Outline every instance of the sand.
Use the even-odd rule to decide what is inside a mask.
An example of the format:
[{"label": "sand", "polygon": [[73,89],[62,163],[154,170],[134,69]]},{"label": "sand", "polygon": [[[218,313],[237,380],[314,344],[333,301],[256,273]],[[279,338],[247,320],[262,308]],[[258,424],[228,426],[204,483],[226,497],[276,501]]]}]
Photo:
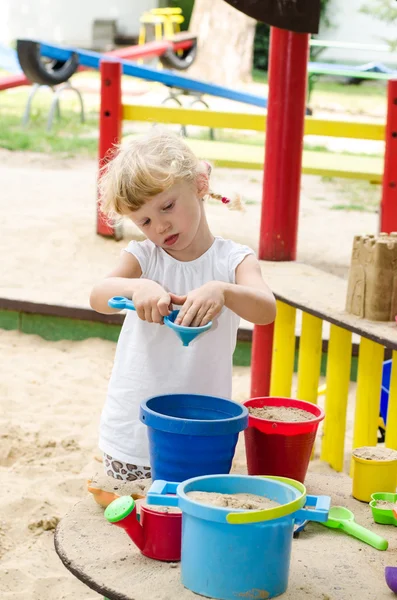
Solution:
[{"label": "sand", "polygon": [[[0,592],[2,600],[48,600],[97,599],[102,598],[68,572],[54,552],[54,528],[59,519],[67,525],[66,516],[82,498],[90,508],[89,518],[103,520],[102,509],[87,490],[87,480],[110,491],[126,493],[123,482],[104,480],[97,443],[97,429],[115,348],[115,343],[97,339],[80,342],[47,342],[36,336],[0,330],[0,352],[2,356],[2,373],[0,391],[5,409],[0,416],[0,504]],[[286,599],[300,597],[304,600],[345,600],[350,595],[365,600],[389,598],[383,579],[383,564],[394,564],[397,550],[397,530],[393,526],[386,529],[391,545],[386,556],[345,536],[332,533],[318,525],[311,525],[294,544],[291,583]],[[381,535],[386,535],[384,528],[373,524],[368,506],[351,499],[351,480],[334,473],[324,464],[316,460],[311,464],[308,479],[308,493],[332,494],[334,504],[348,506],[355,514],[357,522],[373,529]],[[90,530],[88,538],[92,566],[112,555],[129,567],[123,581],[132,583],[134,568],[142,569],[142,585],[147,587],[147,581],[159,582],[160,573],[126,543],[124,531],[112,531],[113,543]],[[249,368],[234,368],[234,399],[245,401],[249,394]],[[164,594],[157,597],[163,600],[185,595],[179,583],[179,571],[173,568]],[[243,436],[239,437],[233,472],[246,472]],[[354,384],[352,387],[347,418],[348,431],[346,449],[351,447],[352,420],[354,412]],[[144,490],[129,486],[128,493],[138,493]],[[135,600],[148,600],[144,593]],[[317,457],[321,432],[320,428],[317,444]],[[366,593],[360,596],[360,589],[365,589]],[[82,514],[85,527],[87,522]]]},{"label": "sand", "polygon": [[[122,250],[131,238],[142,239],[142,234],[129,222],[125,222],[125,239],[118,242],[95,236],[95,197],[97,165],[95,160],[71,158],[58,158],[27,153],[13,153],[0,149],[0,180],[7,193],[0,196],[3,217],[0,244],[2,260],[2,271],[0,296],[33,301],[75,305],[88,307],[88,297],[93,284],[112,270]],[[359,233],[377,233],[377,214],[356,211],[344,212],[329,209],[347,199],[352,184],[346,181],[339,187],[317,177],[304,176],[302,180],[298,251],[298,259],[346,278],[350,259],[353,236]],[[256,251],[258,247],[262,174],[258,171],[214,169],[211,188],[228,196],[240,191],[247,204],[245,212],[230,211],[218,202],[207,203],[207,214],[214,233],[251,246]]]},{"label": "sand", "polygon": [[390,502],[383,500],[377,500],[376,503],[376,508],[383,510],[397,510],[397,503]]},{"label": "sand", "polygon": [[192,491],[185,494],[191,499],[199,503],[217,507],[250,510],[262,510],[278,506],[280,504],[263,496],[247,493],[226,494],[214,492]]},{"label": "sand", "polygon": [[176,514],[180,514],[181,512],[180,508],[169,506],[160,506],[143,504],[141,507],[147,508],[151,510],[151,511],[169,514],[172,513]]},{"label": "sand", "polygon": [[393,461],[397,460],[397,451],[390,449],[382,447],[364,447],[358,448],[353,451],[353,455],[359,458],[368,460],[385,461]]},{"label": "sand", "polygon": [[253,416],[271,421],[284,422],[302,422],[312,420],[314,419],[314,415],[304,410],[293,407],[274,406],[254,407],[248,407],[249,413]]},{"label": "sand", "polygon": [[[0,558],[0,593],[2,600],[50,600],[95,599],[100,597],[68,572],[54,552],[53,538],[55,525],[77,502],[86,497],[96,504],[87,490],[87,479],[102,487],[107,478],[103,478],[101,455],[97,447],[97,432],[116,344],[104,340],[92,339],[81,342],[48,342],[35,335],[25,335],[15,331],[0,330],[1,377],[0,388],[2,407],[0,414]],[[234,398],[241,401],[247,399],[249,387],[249,368],[236,368],[234,372]],[[125,492],[125,488],[117,481],[108,485],[108,491]],[[127,490],[139,493],[134,481]]]}]

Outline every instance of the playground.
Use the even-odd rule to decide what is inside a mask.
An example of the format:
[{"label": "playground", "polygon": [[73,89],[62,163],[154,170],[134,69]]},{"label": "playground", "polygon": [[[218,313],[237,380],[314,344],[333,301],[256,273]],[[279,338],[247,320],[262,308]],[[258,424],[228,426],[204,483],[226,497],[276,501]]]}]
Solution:
[{"label": "playground", "polygon": [[[85,493],[85,481],[101,469],[97,447],[97,426],[116,343],[96,338],[83,341],[47,341],[37,336],[2,330],[1,335],[2,350],[5,357],[2,382],[2,395],[12,398],[11,411],[2,417],[1,453],[4,467],[10,475],[9,485],[0,492],[4,509],[0,540],[5,555],[1,569],[5,597],[69,598],[72,594],[91,599],[100,597],[67,572],[53,552],[53,530],[59,520]],[[1,241],[3,264],[2,297],[41,303],[88,308],[88,294],[93,282],[109,270],[126,242],[95,236],[92,206],[97,165],[96,158],[1,150],[0,177],[12,203],[3,195],[4,234]],[[358,231],[375,232],[377,227],[376,198],[380,187],[359,181],[355,197],[365,188],[366,200],[372,194],[373,200],[358,210],[352,208],[352,186],[346,186],[342,180],[325,180],[318,176],[302,177],[300,230],[298,260],[346,278],[350,260],[352,236]],[[260,209],[261,180],[258,171],[214,169],[214,187],[227,194],[240,192],[246,204],[244,214],[228,211],[216,204],[208,203],[207,212],[215,233],[257,247]],[[364,553],[369,567],[360,577],[360,586],[367,586],[369,599],[384,586],[381,564],[372,568],[375,550],[355,546],[353,540],[337,548],[342,562],[348,563],[353,549],[361,561]],[[315,600],[321,597],[300,568],[298,546],[294,544],[291,594],[301,591],[302,597]],[[250,394],[250,367],[234,366],[234,399],[243,402]],[[327,542],[332,534],[314,525],[309,539],[318,541],[310,555],[310,568],[320,574],[323,558],[316,553],[326,535]],[[322,478],[333,472],[319,458],[319,447],[317,443],[316,458],[310,468],[310,486],[322,485]],[[330,598],[343,599],[351,570],[339,567],[337,582]],[[350,386],[346,446],[350,449],[353,432],[355,383]],[[370,113],[380,107],[369,96],[367,109],[374,122],[384,116]],[[125,224],[125,239],[140,239],[139,234],[131,225]],[[244,463],[244,446],[241,439],[234,468]],[[323,111],[335,109],[335,96],[330,102],[320,96]],[[76,258],[80,266],[70,275],[70,266]],[[12,518],[17,510],[22,517],[18,525]],[[362,524],[372,526],[364,510]],[[160,90],[147,91],[151,101]],[[339,109],[343,106],[343,95],[339,95]],[[49,375],[47,367],[50,361],[54,367]],[[302,538],[293,544],[307,543]],[[347,209],[337,208],[342,202]],[[21,377],[20,364],[25,365]],[[261,84],[254,84],[257,92]]]},{"label": "playground", "polygon": [[[305,485],[306,520],[298,537],[292,541],[291,572],[285,598],[306,598],[310,600],[385,599],[393,597],[385,582],[385,566],[395,566],[397,529],[374,523],[368,504],[352,497],[352,450],[361,446],[377,446],[379,423],[384,436],[378,448],[397,451],[397,432],[391,425],[397,417],[396,325],[392,317],[381,324],[345,311],[353,238],[359,234],[376,236],[380,227],[394,233],[394,137],[393,85],[373,76],[365,90],[346,91],[340,83],[318,84],[311,95],[311,112],[300,129],[291,106],[278,116],[267,83],[263,79],[242,85],[238,91],[185,78],[187,93],[176,101],[168,95],[171,80],[179,86],[184,79],[165,70],[131,63],[131,50],[100,63],[99,54],[21,40],[18,46],[26,74],[43,82],[80,63],[80,67],[101,69],[101,73],[77,72],[70,81],[84,96],[85,120],[74,97],[53,105],[55,120],[47,119],[51,96],[38,96],[22,130],[19,119],[26,100],[20,82],[3,91],[5,102],[0,124],[0,171],[3,232],[0,242],[3,270],[0,299],[0,340],[3,369],[1,390],[8,406],[0,418],[0,467],[6,482],[0,491],[3,512],[0,522],[0,588],[4,599],[56,600],[66,598],[193,599],[195,588],[181,585],[179,564],[146,560],[117,527],[110,527],[87,491],[87,481],[103,470],[97,443],[98,425],[123,315],[98,315],[89,308],[88,297],[93,284],[107,274],[130,239],[143,240],[142,234],[126,219],[120,228],[107,223],[95,207],[98,169],[114,141],[149,130],[155,121],[188,133],[187,140],[199,156],[213,162],[212,188],[229,197],[241,194],[244,212],[231,211],[209,199],[206,210],[212,233],[251,246],[262,260],[261,268],[278,301],[276,324],[264,327],[241,321],[233,370],[233,398],[239,406],[253,396],[298,398],[322,414]],[[331,503],[353,510],[356,521],[376,534],[371,541],[328,530],[314,521],[326,522]],[[379,397],[384,359],[393,358],[388,417],[379,414]],[[275,115],[294,129],[288,139],[292,151],[286,157],[277,141],[272,154],[267,144],[274,134]],[[240,435],[231,469],[232,474],[253,474],[246,451],[248,437]],[[273,160],[275,180],[278,176],[277,156],[289,159],[279,170],[288,174],[280,194],[271,185],[268,165]],[[266,230],[261,226],[264,128],[266,132],[265,194],[269,219]],[[168,42],[153,52],[178,61],[178,48]],[[43,69],[36,59],[39,52],[59,65],[59,72]],[[254,588],[237,596],[268,599],[268,591]],[[303,126],[305,130],[302,178],[297,170]],[[300,488],[289,480],[275,484],[286,494]],[[195,47],[191,39],[177,38],[183,49]],[[304,114],[305,100],[303,93],[297,102]],[[57,107],[68,121],[56,119]],[[308,465],[312,447],[306,443]],[[329,64],[320,68],[329,75]],[[54,552],[54,545],[68,572]]]}]

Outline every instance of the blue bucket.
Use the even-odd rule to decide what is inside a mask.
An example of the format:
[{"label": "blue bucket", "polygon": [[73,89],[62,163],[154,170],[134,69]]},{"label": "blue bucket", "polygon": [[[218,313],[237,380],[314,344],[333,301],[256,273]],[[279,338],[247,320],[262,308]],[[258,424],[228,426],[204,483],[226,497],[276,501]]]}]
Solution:
[{"label": "blue bucket", "polygon": [[386,426],[387,420],[388,402],[389,398],[390,384],[391,379],[392,359],[383,362],[382,379],[381,389],[380,408],[380,413],[383,420]]},{"label": "blue bucket", "polygon": [[[274,598],[287,590],[294,523],[302,520],[327,521],[331,498],[327,496],[307,496],[304,486],[298,482],[291,484],[284,483],[290,479],[234,475],[215,475],[190,479],[180,484],[155,481],[147,495],[148,504],[179,506],[182,511],[182,536],[181,573],[183,586],[198,594],[222,600],[235,600],[239,598]],[[247,511],[206,505],[195,502],[185,495],[191,491],[203,491],[233,494],[248,493],[265,496],[284,505],[255,513],[266,519],[266,513],[273,515],[275,511],[281,511],[284,516],[242,524],[231,524],[231,515],[234,523],[237,512],[246,515]]]},{"label": "blue bucket", "polygon": [[226,474],[230,471],[239,433],[248,426],[248,411],[246,407],[233,401],[218,397],[188,394],[175,394],[155,397],[141,403],[140,412],[140,419],[148,428],[149,450],[153,481],[158,479],[176,482],[180,482],[193,477],[210,474]]}]

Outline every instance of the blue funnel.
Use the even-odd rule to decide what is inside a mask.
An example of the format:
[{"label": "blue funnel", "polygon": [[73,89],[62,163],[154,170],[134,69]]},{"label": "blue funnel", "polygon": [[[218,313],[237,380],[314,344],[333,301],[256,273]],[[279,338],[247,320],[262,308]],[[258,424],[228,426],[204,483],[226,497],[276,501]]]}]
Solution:
[{"label": "blue funnel", "polygon": [[[183,343],[183,346],[187,346],[199,335],[209,330],[212,326],[212,321],[205,325],[200,327],[188,327],[179,325],[174,322],[180,310],[173,310],[168,316],[164,317],[164,324],[174,331]],[[122,310],[123,309],[136,310],[132,300],[121,296],[116,296],[109,299],[108,303],[109,307]]]}]

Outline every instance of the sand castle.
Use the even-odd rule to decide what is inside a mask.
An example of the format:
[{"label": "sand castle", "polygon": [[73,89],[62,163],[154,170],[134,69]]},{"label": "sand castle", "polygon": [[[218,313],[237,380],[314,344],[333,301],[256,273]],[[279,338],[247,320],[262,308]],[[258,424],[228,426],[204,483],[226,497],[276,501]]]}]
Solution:
[{"label": "sand castle", "polygon": [[349,276],[346,309],[349,313],[374,321],[394,321],[397,314],[397,231],[390,234],[382,233],[378,235],[355,236],[354,241]]}]

